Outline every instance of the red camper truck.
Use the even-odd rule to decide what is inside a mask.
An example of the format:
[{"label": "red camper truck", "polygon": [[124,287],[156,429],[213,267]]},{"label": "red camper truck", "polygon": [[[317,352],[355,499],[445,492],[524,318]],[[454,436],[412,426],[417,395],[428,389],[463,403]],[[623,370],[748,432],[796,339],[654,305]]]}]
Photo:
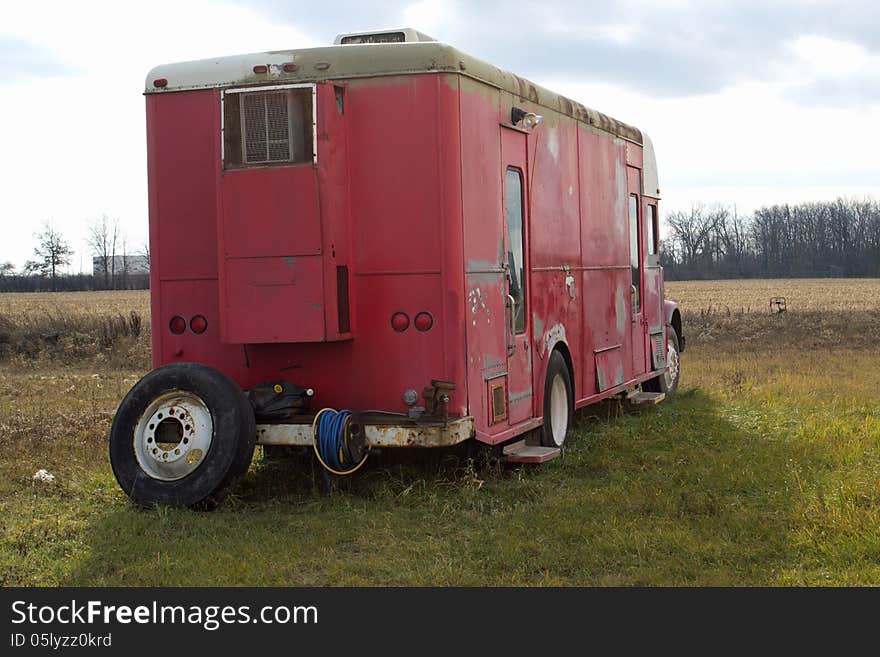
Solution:
[{"label": "red camper truck", "polygon": [[508,461],[541,461],[559,454],[576,409],[616,394],[651,404],[676,390],[683,339],[679,310],[665,297],[658,253],[658,179],[653,146],[645,133],[411,30],[341,35],[333,46],[254,54],[159,66],[149,73],[146,85],[151,266],[153,371],[135,385],[120,405],[111,432],[109,457],[123,491],[138,503],[214,504],[247,469],[256,445],[312,447],[323,466],[336,474],[355,471],[372,448],[449,446],[471,439],[503,447]]}]

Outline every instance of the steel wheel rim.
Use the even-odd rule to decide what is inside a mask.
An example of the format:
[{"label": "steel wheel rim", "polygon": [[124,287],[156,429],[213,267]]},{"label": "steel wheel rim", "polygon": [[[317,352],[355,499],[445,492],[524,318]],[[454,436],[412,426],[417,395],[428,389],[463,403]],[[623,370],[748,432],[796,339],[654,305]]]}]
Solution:
[{"label": "steel wheel rim", "polygon": [[556,374],[551,385],[550,412],[550,425],[552,438],[556,446],[561,446],[564,442],[568,427],[568,417],[569,413],[567,389],[562,375]]},{"label": "steel wheel rim", "polygon": [[133,447],[138,464],[147,475],[154,479],[165,481],[179,480],[194,472],[201,464],[210,448],[213,438],[213,420],[207,405],[200,397],[189,391],[174,391],[158,397],[149,404],[136,425],[133,435]]},{"label": "steel wheel rim", "polygon": [[667,366],[664,372],[664,378],[667,389],[671,388],[677,380],[679,373],[680,364],[678,351],[672,341],[668,339],[667,344]]}]

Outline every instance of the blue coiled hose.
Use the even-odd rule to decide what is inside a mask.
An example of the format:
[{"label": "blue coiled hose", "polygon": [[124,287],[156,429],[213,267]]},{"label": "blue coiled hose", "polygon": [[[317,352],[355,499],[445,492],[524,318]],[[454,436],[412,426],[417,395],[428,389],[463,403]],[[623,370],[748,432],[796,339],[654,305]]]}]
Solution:
[{"label": "blue coiled hose", "polygon": [[348,436],[348,430],[351,414],[350,410],[335,411],[334,409],[324,408],[316,414],[313,423],[313,446],[318,460],[327,471],[337,475],[349,475],[354,473],[366,462],[368,454],[366,452],[360,462],[348,470],[344,470],[344,446]]}]

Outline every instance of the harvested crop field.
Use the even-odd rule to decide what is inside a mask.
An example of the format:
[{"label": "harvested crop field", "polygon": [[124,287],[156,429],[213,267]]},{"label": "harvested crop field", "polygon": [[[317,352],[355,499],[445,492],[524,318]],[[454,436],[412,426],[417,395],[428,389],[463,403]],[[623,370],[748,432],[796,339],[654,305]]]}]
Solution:
[{"label": "harvested crop field", "polygon": [[135,311],[149,317],[150,301],[150,294],[148,290],[46,293],[0,293],[0,316],[32,318],[37,316],[90,315],[102,315],[125,314]]},{"label": "harvested crop field", "polygon": [[[871,349],[880,342],[880,279],[774,279],[770,280],[744,280],[667,282],[666,296],[679,302],[687,329],[686,334],[696,349],[700,345],[727,353],[745,350],[766,349],[802,352],[805,357],[808,350],[839,348]],[[770,299],[785,296],[787,311],[780,314],[771,313]]]},{"label": "harvested crop field", "polygon": [[674,281],[666,283],[667,297],[677,300],[685,312],[692,313],[703,311],[741,313],[746,312],[769,313],[769,302],[772,297],[786,297],[788,309],[793,312],[829,312],[880,311],[880,279],[848,279],[821,278],[817,279],[774,279],[695,281]]},{"label": "harvested crop field", "polygon": [[[656,407],[630,412],[613,401],[583,410],[563,458],[536,468],[504,469],[481,453],[472,461],[457,453],[378,459],[355,477],[335,481],[329,498],[312,458],[266,461],[258,450],[248,476],[223,507],[212,513],[160,508],[143,512],[131,506],[115,484],[107,460],[106,440],[115,405],[149,365],[147,293],[0,295],[0,411],[0,585],[338,585],[343,584],[484,585],[697,585],[880,584],[880,349],[880,280],[812,280],[669,282],[666,295],[681,302],[688,342],[679,394]],[[139,314],[142,328],[101,337],[108,318],[129,317]],[[787,296],[788,312],[770,315],[769,297]],[[80,337],[70,344],[50,331],[73,326]],[[50,342],[28,353],[21,345],[46,334]],[[50,482],[32,479],[41,467],[56,477]]]}]

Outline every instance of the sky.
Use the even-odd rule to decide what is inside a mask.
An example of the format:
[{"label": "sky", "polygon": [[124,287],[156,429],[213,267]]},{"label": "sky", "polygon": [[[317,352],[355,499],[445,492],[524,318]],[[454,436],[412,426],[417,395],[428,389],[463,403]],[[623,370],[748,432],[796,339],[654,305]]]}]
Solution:
[{"label": "sky", "polygon": [[688,209],[695,204],[723,203],[745,214],[765,204],[880,195],[880,3],[865,1],[626,1],[489,0],[481,2],[443,0],[306,3],[283,0],[154,0],[143,2],[90,0],[26,3],[0,0],[0,121],[6,158],[0,158],[0,192],[3,198],[0,261],[20,265],[33,256],[34,236],[46,221],[65,236],[75,251],[69,271],[90,270],[91,258],[85,240],[89,223],[104,214],[119,221],[130,252],[140,252],[147,240],[146,144],[143,87],[148,70],[158,64],[242,53],[331,44],[338,32],[409,26],[646,131],[655,143],[662,194],[661,213]]}]

